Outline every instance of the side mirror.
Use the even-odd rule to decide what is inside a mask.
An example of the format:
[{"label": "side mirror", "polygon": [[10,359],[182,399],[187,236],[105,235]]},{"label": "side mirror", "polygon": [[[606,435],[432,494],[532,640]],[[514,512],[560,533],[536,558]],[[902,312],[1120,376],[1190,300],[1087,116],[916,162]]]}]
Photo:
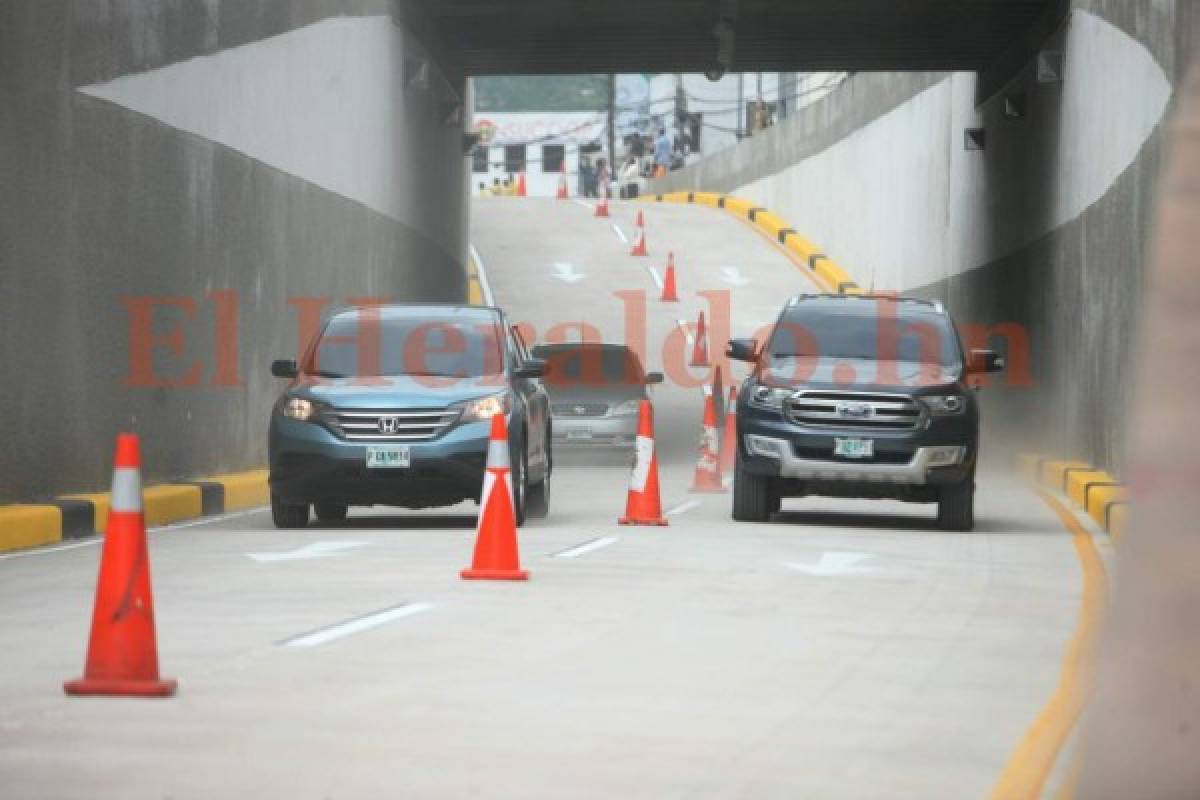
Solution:
[{"label": "side mirror", "polygon": [[519,365],[514,371],[514,376],[518,378],[527,379],[541,378],[545,376],[547,371],[547,365],[545,360],[532,358]]},{"label": "side mirror", "polygon": [[754,363],[758,361],[758,345],[756,340],[751,338],[747,339],[743,338],[729,340],[728,346],[726,352],[726,356],[735,360]]},{"label": "side mirror", "polygon": [[968,372],[973,374],[996,373],[1005,370],[1005,361],[1003,357],[993,351],[983,350],[974,350],[969,353],[968,366]]},{"label": "side mirror", "polygon": [[271,374],[277,378],[295,378],[298,374],[298,369],[296,361],[292,360],[274,360],[271,365]]},{"label": "side mirror", "polygon": [[644,379],[644,383],[647,385],[659,384],[663,383],[665,379],[663,373],[659,372],[650,372],[645,374]]}]

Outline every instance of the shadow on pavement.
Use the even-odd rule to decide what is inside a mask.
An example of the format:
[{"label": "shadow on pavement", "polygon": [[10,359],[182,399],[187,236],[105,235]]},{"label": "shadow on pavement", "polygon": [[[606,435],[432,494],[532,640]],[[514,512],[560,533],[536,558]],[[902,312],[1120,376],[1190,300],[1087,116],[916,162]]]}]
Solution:
[{"label": "shadow on pavement", "polygon": [[345,521],[335,522],[312,521],[308,529],[317,530],[393,529],[401,530],[424,529],[474,529],[477,517],[473,514],[435,515],[414,514],[410,515],[378,515],[356,516],[352,512]]}]

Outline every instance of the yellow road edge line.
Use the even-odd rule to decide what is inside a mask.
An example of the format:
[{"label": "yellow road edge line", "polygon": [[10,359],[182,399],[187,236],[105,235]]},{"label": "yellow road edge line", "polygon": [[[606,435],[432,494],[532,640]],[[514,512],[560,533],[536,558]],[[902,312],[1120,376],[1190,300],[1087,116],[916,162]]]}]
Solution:
[{"label": "yellow road edge line", "polygon": [[1079,622],[1065,653],[1059,680],[1054,691],[1011,754],[989,797],[993,800],[1035,800],[1042,797],[1045,784],[1062,748],[1084,708],[1092,684],[1091,661],[1099,636],[1107,593],[1107,577],[1104,566],[1091,535],[1064,505],[1041,489],[1036,493],[1056,515],[1070,534],[1084,576]]}]

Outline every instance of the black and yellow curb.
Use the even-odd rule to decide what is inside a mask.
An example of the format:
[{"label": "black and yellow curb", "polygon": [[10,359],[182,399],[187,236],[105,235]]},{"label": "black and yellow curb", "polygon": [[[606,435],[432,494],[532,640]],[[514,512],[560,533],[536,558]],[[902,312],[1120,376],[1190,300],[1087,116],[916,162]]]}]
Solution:
[{"label": "black and yellow curb", "polygon": [[[147,526],[158,526],[263,505],[269,501],[266,469],[219,475],[196,480],[150,486],[143,489],[144,514]],[[0,552],[23,549],[103,534],[106,528],[110,503],[108,493],[70,494],[41,504],[0,505]]]},{"label": "black and yellow curb", "polygon": [[812,243],[800,235],[781,218],[768,210],[749,201],[735,196],[706,192],[674,192],[643,196],[642,200],[652,202],[677,203],[702,205],[721,210],[747,222],[783,248],[796,264],[832,293],[851,295],[865,294],[863,290],[845,269],[829,258]]},{"label": "black and yellow curb", "polygon": [[485,297],[477,263],[473,253],[469,255],[467,262],[467,292],[466,303],[478,306],[485,305]]},{"label": "black and yellow curb", "polygon": [[1056,491],[1068,497],[1073,505],[1084,512],[1099,526],[1117,540],[1123,536],[1127,528],[1129,513],[1129,492],[1127,486],[1108,472],[1097,468],[1085,461],[1054,459],[1031,453],[1024,453],[1017,456],[1017,467],[1022,476],[1035,485]]}]

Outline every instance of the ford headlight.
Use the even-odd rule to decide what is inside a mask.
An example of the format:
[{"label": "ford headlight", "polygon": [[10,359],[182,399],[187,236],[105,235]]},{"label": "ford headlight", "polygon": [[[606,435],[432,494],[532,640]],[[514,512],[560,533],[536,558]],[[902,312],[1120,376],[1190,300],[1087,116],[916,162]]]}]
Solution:
[{"label": "ford headlight", "polygon": [[640,407],[641,399],[636,397],[621,402],[614,405],[611,410],[611,415],[634,415],[639,413]]},{"label": "ford headlight", "polygon": [[750,405],[758,408],[777,411],[782,410],[784,401],[795,391],[791,389],[775,388],[761,385],[753,388],[750,393],[749,398]]},{"label": "ford headlight", "polygon": [[926,396],[919,398],[933,416],[954,416],[962,414],[966,408],[966,401],[963,396],[956,394],[949,395],[938,395]]},{"label": "ford headlight", "polygon": [[459,421],[466,423],[484,421],[488,421],[497,414],[507,414],[511,409],[511,395],[507,391],[470,400],[455,405],[463,410]]}]

